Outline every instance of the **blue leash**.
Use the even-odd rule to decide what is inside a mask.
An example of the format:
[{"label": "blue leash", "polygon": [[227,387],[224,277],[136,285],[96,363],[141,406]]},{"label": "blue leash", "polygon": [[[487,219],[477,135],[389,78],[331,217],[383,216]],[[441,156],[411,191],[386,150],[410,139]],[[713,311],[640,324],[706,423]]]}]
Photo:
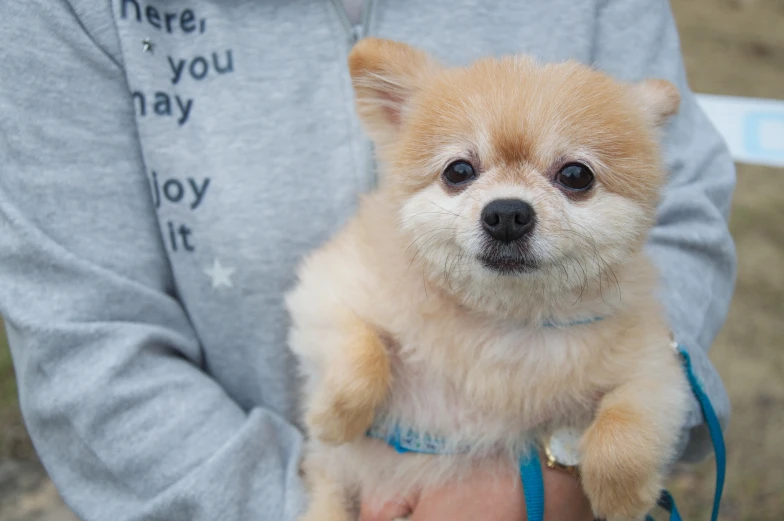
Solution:
[{"label": "blue leash", "polygon": [[528,521],[542,521],[544,516],[544,487],[540,459],[537,450],[532,449],[526,460],[521,461],[520,470],[523,486]]},{"label": "blue leash", "polygon": [[[726,449],[720,423],[710,400],[696,376],[693,370],[690,356],[686,350],[678,345],[678,350],[681,356],[687,378],[694,394],[698,401],[708,428],[714,449],[716,464],[716,479],[711,521],[717,521],[725,479],[726,469]],[[664,509],[670,511],[680,519],[673,498],[665,491],[659,503]],[[672,511],[667,507],[672,504]]]},{"label": "blue leash", "polygon": [[[726,468],[726,451],[721,426],[709,398],[703,389],[693,370],[691,359],[686,350],[678,346],[684,369],[692,391],[699,403],[710,434],[714,449],[716,461],[716,481],[711,521],[717,521],[724,483]],[[542,521],[544,510],[544,490],[539,459],[535,457],[521,463],[521,474],[528,512],[528,521]],[[668,491],[663,490],[657,505],[670,513],[670,521],[682,521],[673,498]],[[651,516],[647,516],[646,521],[654,521]]]}]

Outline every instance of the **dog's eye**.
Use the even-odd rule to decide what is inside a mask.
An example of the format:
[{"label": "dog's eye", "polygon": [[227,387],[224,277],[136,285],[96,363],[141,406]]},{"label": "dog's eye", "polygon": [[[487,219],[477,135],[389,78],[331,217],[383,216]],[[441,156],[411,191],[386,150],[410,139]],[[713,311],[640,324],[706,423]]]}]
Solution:
[{"label": "dog's eye", "polygon": [[475,178],[476,176],[475,170],[471,164],[465,161],[455,161],[448,166],[444,171],[443,176],[448,183],[454,185],[460,185],[468,182]]},{"label": "dog's eye", "polygon": [[561,169],[556,178],[557,182],[564,187],[571,190],[584,191],[591,187],[594,179],[594,175],[588,167],[579,163],[570,163]]}]

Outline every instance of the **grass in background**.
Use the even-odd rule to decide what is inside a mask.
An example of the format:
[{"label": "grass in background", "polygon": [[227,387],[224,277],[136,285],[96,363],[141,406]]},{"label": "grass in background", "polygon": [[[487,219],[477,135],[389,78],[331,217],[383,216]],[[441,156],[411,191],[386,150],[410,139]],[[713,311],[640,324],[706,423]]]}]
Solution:
[{"label": "grass in background", "polygon": [[2,320],[0,320],[0,461],[4,458],[29,459],[35,459],[34,450],[24,427],[19,407],[16,380]]},{"label": "grass in background", "polygon": [[0,319],[0,411],[4,411],[7,407],[15,405],[17,401],[17,395],[13,368],[2,321]]}]

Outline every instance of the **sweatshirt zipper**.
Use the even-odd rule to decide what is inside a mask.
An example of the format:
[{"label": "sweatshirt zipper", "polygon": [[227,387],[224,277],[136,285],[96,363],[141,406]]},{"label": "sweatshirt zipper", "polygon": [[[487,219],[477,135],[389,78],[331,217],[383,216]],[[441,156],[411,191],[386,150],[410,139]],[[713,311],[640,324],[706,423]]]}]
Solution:
[{"label": "sweatshirt zipper", "polygon": [[364,0],[362,19],[361,23],[357,25],[352,25],[344,6],[342,0],[331,0],[334,6],[344,28],[348,39],[349,46],[353,46],[358,40],[367,35],[371,12],[373,7],[373,0]]},{"label": "sweatshirt zipper", "polygon": [[[362,19],[360,24],[356,25],[352,25],[342,0],[331,0],[346,32],[349,48],[353,47],[356,43],[360,39],[368,35],[369,31],[369,27],[374,0],[364,0]],[[374,189],[377,184],[377,172],[373,145],[371,141],[367,140],[365,147],[366,163],[365,167],[367,184],[369,189]]]}]

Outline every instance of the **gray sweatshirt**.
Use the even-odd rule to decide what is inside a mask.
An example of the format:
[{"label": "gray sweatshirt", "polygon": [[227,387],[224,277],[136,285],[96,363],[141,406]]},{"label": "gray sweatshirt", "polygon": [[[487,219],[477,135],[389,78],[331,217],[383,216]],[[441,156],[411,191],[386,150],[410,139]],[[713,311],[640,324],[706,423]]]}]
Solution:
[{"label": "gray sweatshirt", "polygon": [[[297,466],[303,439],[297,424],[297,390],[295,365],[285,345],[287,318],[281,301],[299,259],[334,233],[354,211],[358,194],[373,187],[375,172],[370,151],[355,116],[345,58],[354,38],[339,0],[254,0],[222,2],[203,0],[22,0],[1,2],[0,24],[3,46],[0,73],[0,311],[6,318],[25,420],[41,459],[67,502],[85,520],[289,521],[295,518],[305,500]],[[675,81],[683,94],[682,110],[666,132],[666,155],[671,177],[648,248],[662,272],[662,297],[677,336],[686,345],[721,417],[727,419],[729,400],[706,354],[726,315],[734,283],[736,258],[726,222],[734,183],[734,167],[722,141],[695,102],[684,75],[676,29],[667,3],[660,0],[562,0],[532,1],[378,0],[366,10],[362,32],[412,43],[455,65],[489,54],[530,53],[544,60],[580,59],[624,80],[655,76]],[[700,457],[706,449],[705,432],[696,402],[684,431],[689,441],[684,457]]]}]

